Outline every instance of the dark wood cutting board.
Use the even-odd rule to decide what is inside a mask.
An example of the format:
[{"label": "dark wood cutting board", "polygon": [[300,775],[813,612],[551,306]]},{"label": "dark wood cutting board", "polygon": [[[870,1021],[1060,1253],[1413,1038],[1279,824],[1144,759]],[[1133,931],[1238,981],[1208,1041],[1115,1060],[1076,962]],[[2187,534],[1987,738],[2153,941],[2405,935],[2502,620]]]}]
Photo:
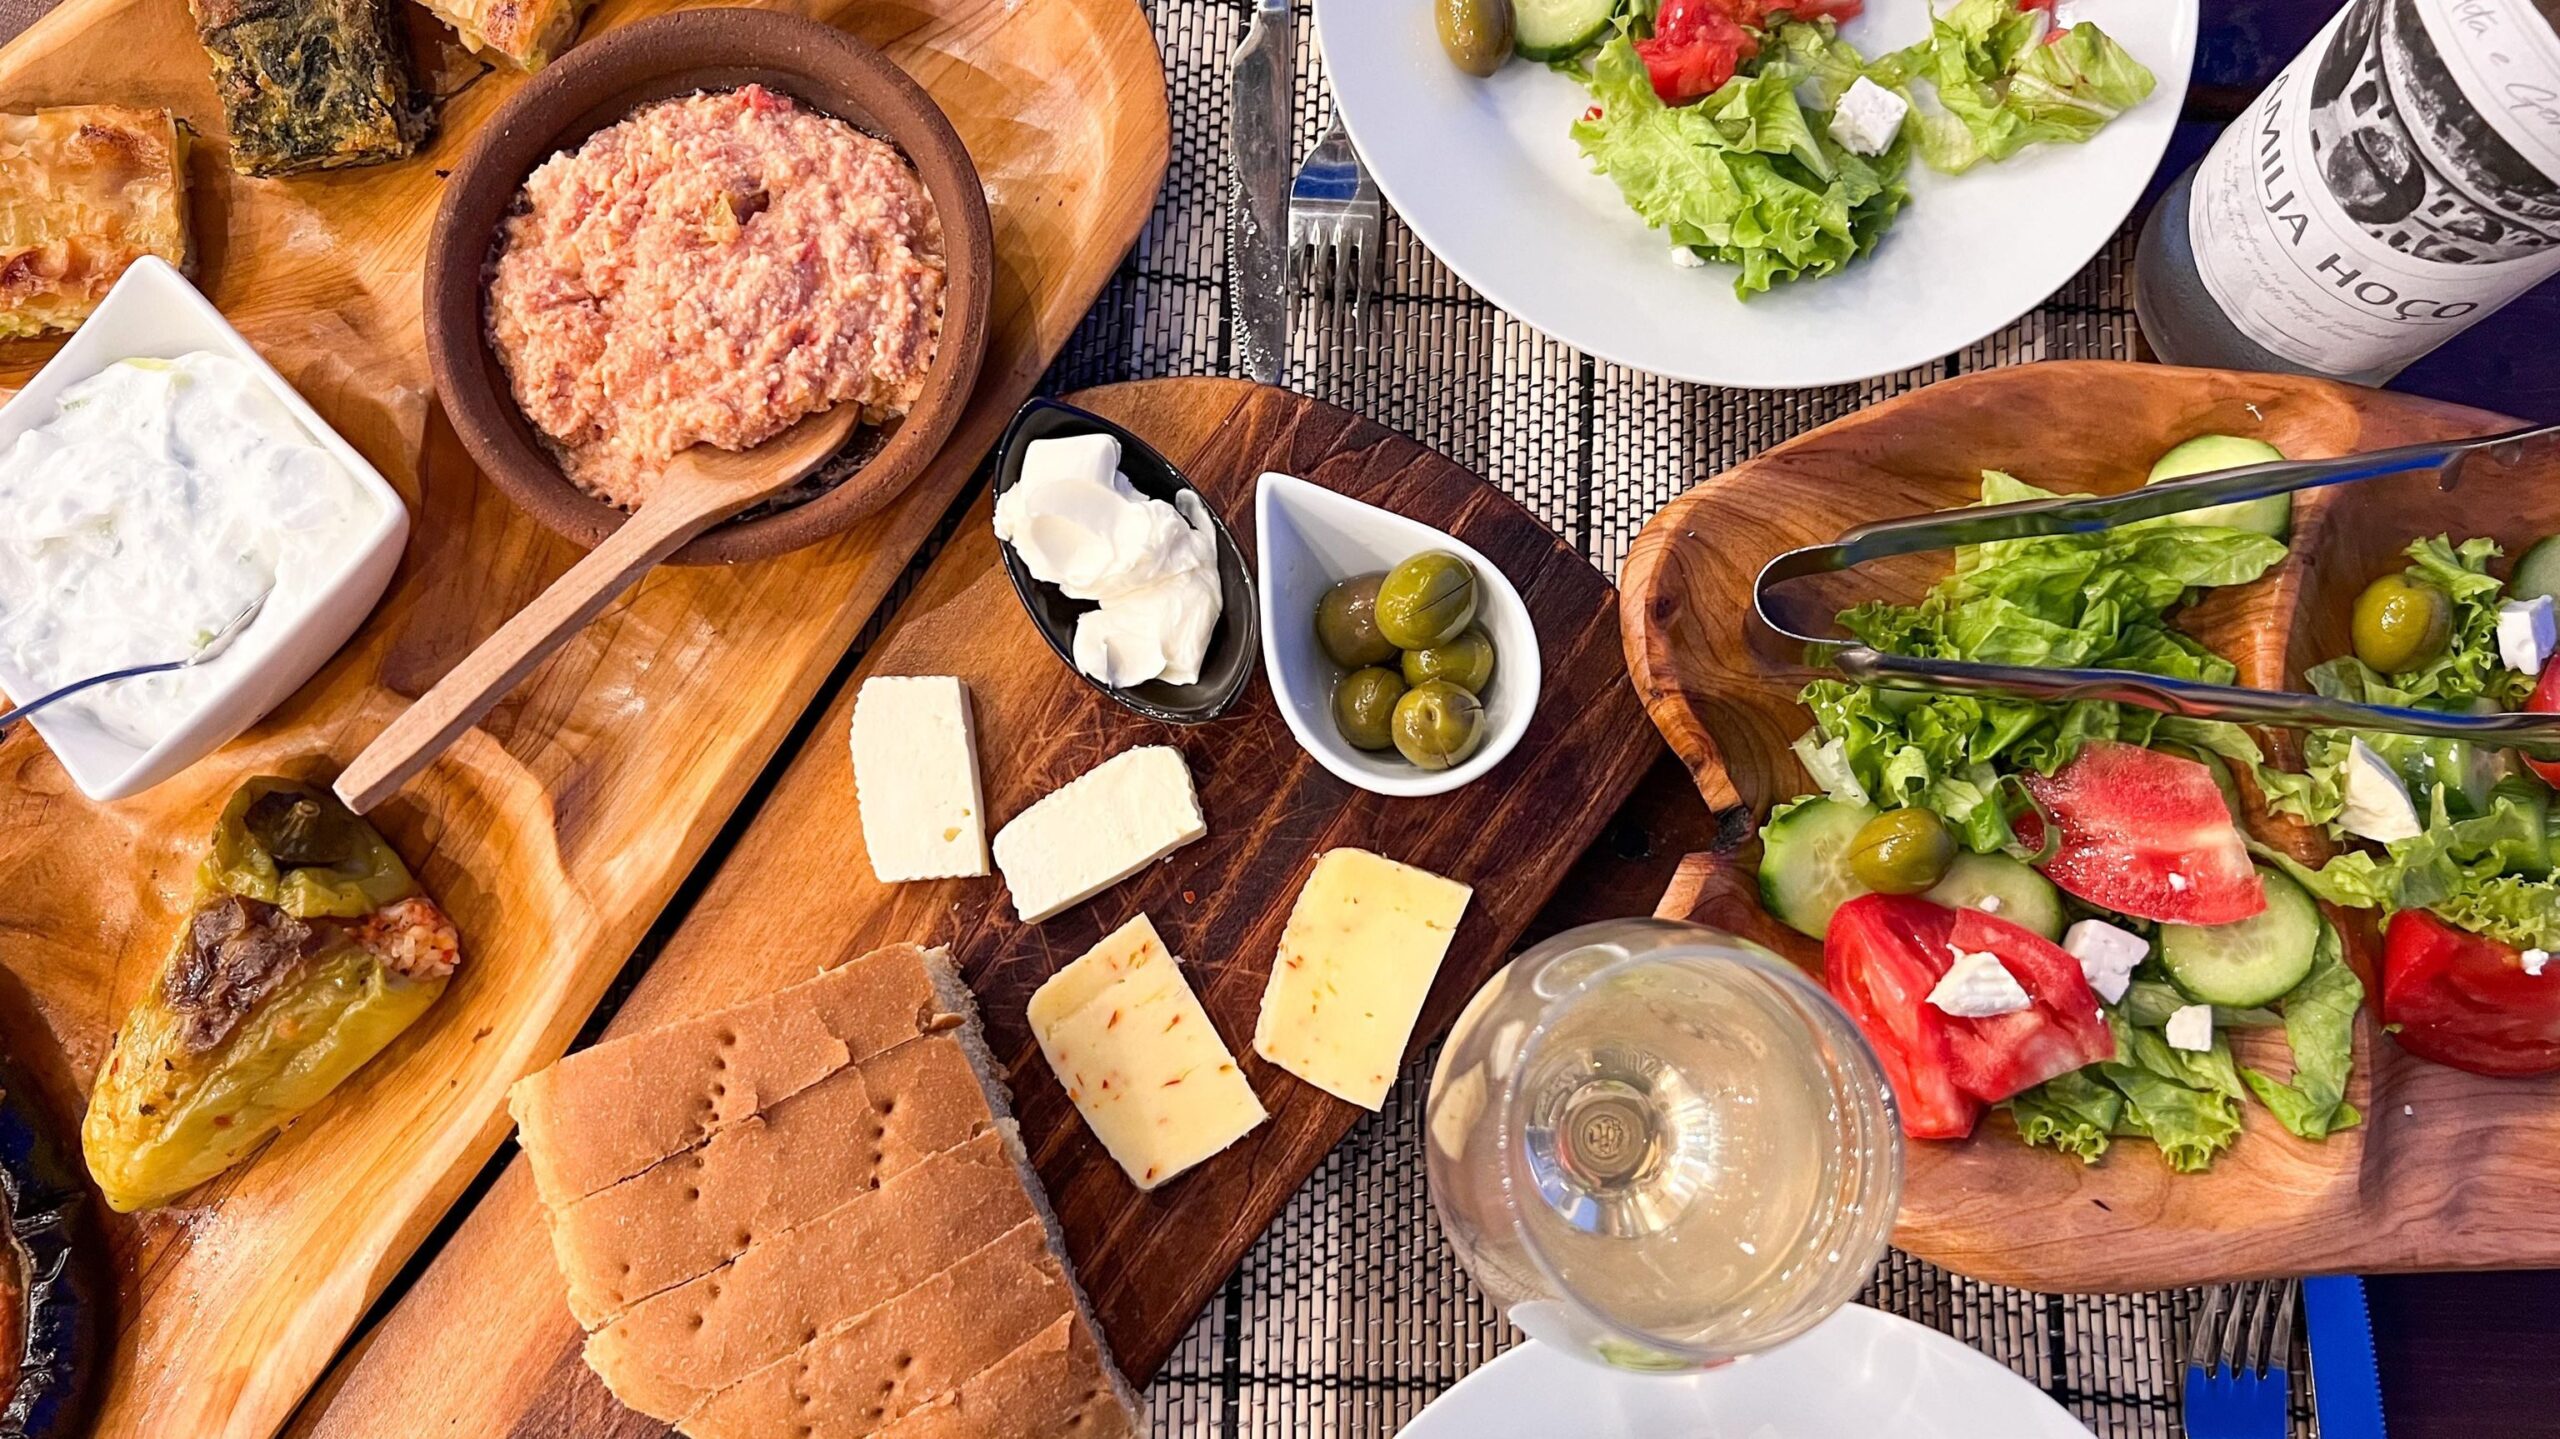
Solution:
[{"label": "dark wood cutting board", "polygon": [[[1250,554],[1253,482],[1266,468],[1300,475],[1448,529],[1489,556],[1524,593],[1538,628],[1546,684],[1535,719],[1516,752],[1483,780],[1445,797],[1394,801],[1355,790],[1323,771],[1291,738],[1261,677],[1226,719],[1193,729],[1151,723],[1108,703],[1055,660],[1020,609],[1000,566],[983,498],[866,660],[862,674],[958,674],[972,687],[987,810],[1000,821],[1106,756],[1141,743],[1179,746],[1196,777],[1210,834],[1154,868],[1040,925],[1020,925],[997,878],[881,886],[862,860],[846,735],[853,685],[836,700],[705,894],[612,1026],[623,1033],[729,1003],[807,974],[815,964],[901,939],[952,945],[981,1001],[991,1042],[1008,1065],[1022,1128],[1123,1368],[1143,1384],[1255,1239],[1362,1112],[1257,1059],[1249,1040],[1280,929],[1317,853],[1359,845],[1470,883],[1476,892],[1423,1017],[1417,1043],[1448,1025],[1661,750],[1621,665],[1615,592],[1587,561],[1494,487],[1410,440],[1320,402],[1232,380],[1178,380],[1109,387],[1073,399],[1145,435],[1211,497]],[[303,1417],[295,1433],[333,1436],[640,1436],[662,1427],[619,1408],[583,1364],[525,1168],[519,1160]],[[1040,1057],[1023,1020],[1025,1000],[1045,977],[1139,910],[1154,918],[1272,1114],[1238,1146],[1153,1194],[1138,1194],[1085,1128]]]}]

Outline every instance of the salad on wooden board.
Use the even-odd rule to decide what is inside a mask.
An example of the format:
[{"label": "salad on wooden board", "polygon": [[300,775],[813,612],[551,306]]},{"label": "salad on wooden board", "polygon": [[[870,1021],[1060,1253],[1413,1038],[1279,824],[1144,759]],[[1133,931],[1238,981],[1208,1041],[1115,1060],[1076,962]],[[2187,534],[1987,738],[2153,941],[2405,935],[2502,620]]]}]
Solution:
[{"label": "salad on wooden board", "polygon": [[1487,76],[1515,54],[1578,81],[1591,98],[1571,132],[1593,169],[1615,181],[1630,208],[1669,239],[1677,266],[1736,265],[1735,293],[1746,300],[1782,281],[1833,274],[1873,248],[1910,197],[1903,179],[1914,156],[1931,169],[1953,175],[2043,142],[2083,142],[2152,92],[2156,77],[2094,23],[2061,24],[2053,0],[1959,0],[1931,13],[1927,38],[1870,59],[1837,30],[1861,14],[1866,0],[1435,0],[1444,48],[1463,69]]}]

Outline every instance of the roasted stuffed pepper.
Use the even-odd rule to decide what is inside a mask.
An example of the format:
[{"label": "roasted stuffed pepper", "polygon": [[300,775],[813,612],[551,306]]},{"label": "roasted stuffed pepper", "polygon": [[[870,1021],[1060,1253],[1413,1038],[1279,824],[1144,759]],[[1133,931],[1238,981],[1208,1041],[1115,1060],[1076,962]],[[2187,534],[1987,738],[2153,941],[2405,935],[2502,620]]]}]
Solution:
[{"label": "roasted stuffed pepper", "polygon": [[456,930],[381,836],[325,790],[278,778],[255,778],[229,800],[197,877],[196,900],[159,980],[125,1018],[93,1091],[82,1134],[88,1166],[110,1206],[124,1212],[162,1204],[225,1170],[273,1133],[310,1108],[399,1036],[445,989],[459,959]]}]

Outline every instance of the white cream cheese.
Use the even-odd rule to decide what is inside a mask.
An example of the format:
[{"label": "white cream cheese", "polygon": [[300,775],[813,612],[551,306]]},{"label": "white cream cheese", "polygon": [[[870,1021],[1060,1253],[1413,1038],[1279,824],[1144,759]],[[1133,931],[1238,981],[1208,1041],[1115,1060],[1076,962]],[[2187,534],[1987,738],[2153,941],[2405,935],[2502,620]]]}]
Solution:
[{"label": "white cream cheese", "polygon": [[100,672],[188,657],[262,591],[273,588],[256,622],[224,654],[196,669],[114,683],[62,703],[132,744],[146,748],[172,732],[336,579],[382,515],[380,502],[306,431],[263,379],[237,359],[201,351],[172,360],[127,360],[64,390],[55,416],[21,435],[0,459],[0,656],[37,694]]},{"label": "white cream cheese", "polygon": [[1197,496],[1181,494],[1176,506],[1138,494],[1118,469],[1121,448],[1110,435],[1087,435],[1035,441],[1026,449],[1019,480],[997,500],[994,529],[1039,580],[1101,607],[1079,617],[1072,648],[1078,670],[1111,687],[1124,688],[1155,679],[1183,685],[1197,680],[1222,608],[1215,529]]}]

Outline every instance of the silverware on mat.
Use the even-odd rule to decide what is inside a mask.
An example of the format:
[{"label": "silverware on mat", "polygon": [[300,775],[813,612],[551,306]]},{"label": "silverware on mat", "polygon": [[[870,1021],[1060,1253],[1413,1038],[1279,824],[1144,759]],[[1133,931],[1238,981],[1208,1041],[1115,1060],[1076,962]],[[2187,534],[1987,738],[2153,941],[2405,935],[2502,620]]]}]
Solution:
[{"label": "silverware on mat", "polygon": [[1383,207],[1379,191],[1356,152],[1337,109],[1331,128],[1300,168],[1290,188],[1288,206],[1289,289],[1332,308],[1337,316],[1347,304],[1357,325],[1366,327],[1371,299],[1378,291],[1382,259]]},{"label": "silverware on mat", "polygon": [[2290,1431],[2290,1357],[2297,1316],[2298,1287],[2295,1280],[2260,1280],[2206,1287],[2189,1337],[2183,1383],[2183,1410],[2186,1439],[2286,1439]]},{"label": "silverware on mat", "polygon": [[2302,1288],[2314,1409],[2321,1439],[2386,1439],[2379,1375],[2370,1317],[2363,1281],[2354,1275],[2303,1279]]},{"label": "silverware on mat", "polygon": [[1231,59],[1233,98],[1225,211],[1230,293],[1235,321],[1235,353],[1239,368],[1250,378],[1266,384],[1278,381],[1286,352],[1288,331],[1287,275],[1284,249],[1293,117],[1291,96],[1294,53],[1289,0],[1258,0],[1245,36]]},{"label": "silverware on mat", "polygon": [[2193,682],[2128,670],[2020,666],[1886,654],[1835,635],[1808,634],[1789,627],[1774,610],[1771,591],[1787,582],[1893,556],[2039,536],[2088,533],[2197,508],[2400,474],[2437,470],[2449,491],[2474,460],[2513,467],[2529,448],[2560,437],[2560,424],[2469,439],[2415,445],[2326,460],[2273,462],[2137,488],[2119,494],[1979,507],[1881,521],[1853,528],[1832,543],[1791,550],[1768,562],[1756,580],[1754,602],[1760,620],[1781,636],[1800,641],[1851,680],[1893,688],[2047,701],[2090,699],[2132,704],[2179,716],[2300,728],[2336,727],[2459,739],[2548,759],[2560,758],[2560,716],[2517,713],[2470,715],[2351,703],[2318,695]]},{"label": "silverware on mat", "polygon": [[63,699],[107,683],[150,675],[192,669],[221,656],[256,619],[272,593],[272,585],[258,594],[248,605],[202,642],[196,651],[183,658],[121,669],[81,679],[38,696],[14,708],[0,710],[0,735],[18,720]]}]

